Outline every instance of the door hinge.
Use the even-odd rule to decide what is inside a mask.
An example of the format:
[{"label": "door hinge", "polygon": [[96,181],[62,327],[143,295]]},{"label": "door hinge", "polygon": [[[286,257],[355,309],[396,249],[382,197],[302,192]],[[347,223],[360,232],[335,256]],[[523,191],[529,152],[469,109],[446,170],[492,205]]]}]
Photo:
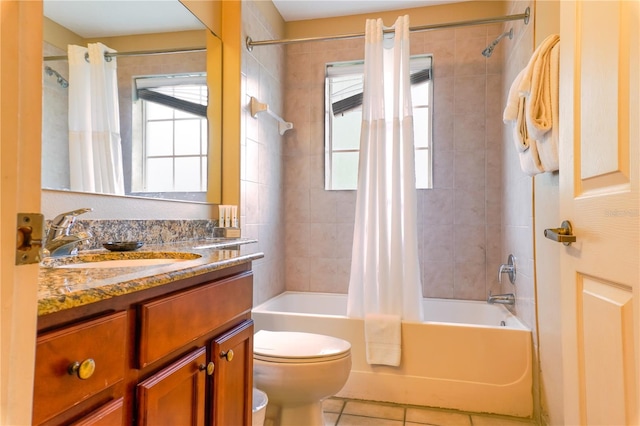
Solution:
[{"label": "door hinge", "polygon": [[39,263],[41,259],[41,254],[44,237],[44,216],[39,213],[18,213],[17,226],[16,259],[14,264],[21,265]]}]

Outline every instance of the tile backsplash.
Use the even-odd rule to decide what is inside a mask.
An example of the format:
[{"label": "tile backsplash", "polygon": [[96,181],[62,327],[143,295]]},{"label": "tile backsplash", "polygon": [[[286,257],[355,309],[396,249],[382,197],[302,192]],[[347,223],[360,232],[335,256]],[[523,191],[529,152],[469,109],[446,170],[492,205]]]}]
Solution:
[{"label": "tile backsplash", "polygon": [[217,220],[87,220],[77,219],[71,230],[71,234],[82,231],[89,232],[94,236],[81,246],[81,250],[97,249],[102,248],[103,242],[116,241],[141,241],[147,244],[158,244],[172,242],[196,240],[214,237],[214,229],[217,224]]}]

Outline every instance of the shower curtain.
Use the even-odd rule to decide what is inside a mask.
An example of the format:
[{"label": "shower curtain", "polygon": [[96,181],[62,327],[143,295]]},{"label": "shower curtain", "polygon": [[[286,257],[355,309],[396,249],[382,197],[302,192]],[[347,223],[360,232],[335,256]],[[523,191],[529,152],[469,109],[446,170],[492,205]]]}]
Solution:
[{"label": "shower curtain", "polygon": [[69,71],[69,140],[70,190],[124,195],[123,164],[120,137],[116,59],[112,57],[108,62],[103,53],[114,51],[100,43],[91,43],[88,48],[72,45],[68,45]]},{"label": "shower curtain", "polygon": [[364,75],[364,92],[354,238],[348,298],[348,316],[363,318],[367,315],[376,314],[400,316],[403,320],[422,321],[422,294],[418,254],[416,197],[413,128],[409,65],[409,19],[406,15],[398,18],[394,26],[395,33],[392,39],[384,36],[382,20],[367,20],[366,29]]}]

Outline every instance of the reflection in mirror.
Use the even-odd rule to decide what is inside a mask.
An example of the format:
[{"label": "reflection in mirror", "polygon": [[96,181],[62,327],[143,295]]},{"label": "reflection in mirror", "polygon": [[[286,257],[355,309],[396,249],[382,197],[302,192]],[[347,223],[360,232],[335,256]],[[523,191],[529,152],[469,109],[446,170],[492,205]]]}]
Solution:
[{"label": "reflection in mirror", "polygon": [[[212,201],[207,195],[209,177],[210,161],[220,161],[211,157],[210,147],[215,137],[208,132],[207,110],[208,96],[206,70],[209,62],[206,50],[208,31],[178,0],[112,2],[108,1],[66,1],[44,0],[45,24],[43,90],[43,121],[42,182],[45,189],[76,190],[70,180],[69,117],[69,87],[75,84],[69,77],[69,63],[66,58],[68,45],[86,46],[97,41],[118,53],[106,53],[106,60],[117,64],[118,114],[124,188],[126,195],[197,201]],[[164,21],[158,17],[164,14],[169,18]]]}]

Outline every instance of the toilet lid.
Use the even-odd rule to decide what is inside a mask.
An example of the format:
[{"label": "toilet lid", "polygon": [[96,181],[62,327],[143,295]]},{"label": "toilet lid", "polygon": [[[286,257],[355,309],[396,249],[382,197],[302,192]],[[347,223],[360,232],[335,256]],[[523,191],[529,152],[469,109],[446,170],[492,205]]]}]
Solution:
[{"label": "toilet lid", "polygon": [[299,332],[279,332],[261,330],[254,334],[254,358],[265,361],[278,362],[287,362],[304,363],[328,361],[342,358],[349,355],[351,346],[349,342],[334,337],[316,334]]}]

